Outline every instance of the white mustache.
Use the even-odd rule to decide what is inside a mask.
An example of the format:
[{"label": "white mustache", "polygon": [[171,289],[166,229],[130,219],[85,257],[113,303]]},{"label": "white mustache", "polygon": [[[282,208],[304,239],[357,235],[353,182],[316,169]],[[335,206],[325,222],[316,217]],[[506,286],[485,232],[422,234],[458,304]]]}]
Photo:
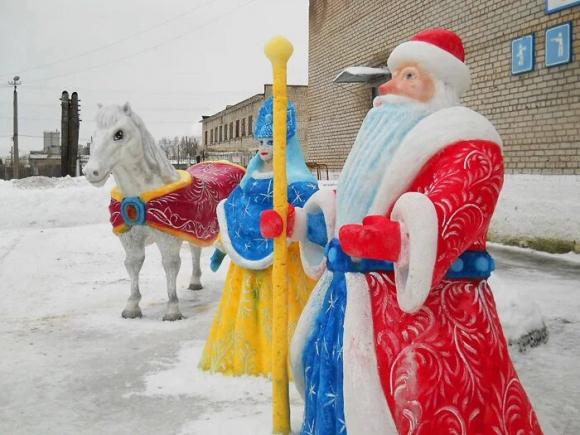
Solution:
[{"label": "white mustache", "polygon": [[393,94],[388,94],[386,95],[380,95],[376,97],[373,101],[373,107],[379,107],[386,104],[425,104],[409,97]]}]

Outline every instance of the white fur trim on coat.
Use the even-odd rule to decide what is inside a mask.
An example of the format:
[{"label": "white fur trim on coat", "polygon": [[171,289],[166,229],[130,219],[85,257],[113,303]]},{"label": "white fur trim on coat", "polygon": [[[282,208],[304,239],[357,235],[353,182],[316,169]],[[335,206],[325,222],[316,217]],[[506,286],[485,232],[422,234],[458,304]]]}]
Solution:
[{"label": "white fur trim on coat", "polygon": [[442,81],[449,84],[456,90],[459,97],[470,87],[471,81],[470,71],[466,64],[450,53],[430,43],[419,41],[407,41],[397,46],[391,53],[387,61],[387,65],[392,72],[405,63],[418,63],[424,67]]},{"label": "white fur trim on coat", "polygon": [[463,106],[457,106],[437,111],[423,119],[408,133],[392,159],[379,188],[369,214],[380,214],[385,215],[396,199],[406,191],[425,164],[436,154],[449,145],[464,140],[487,140],[495,143],[501,147],[502,141],[494,126],[483,116]]},{"label": "white fur trim on coat", "polygon": [[220,238],[224,249],[227,255],[229,255],[234,263],[242,267],[254,270],[261,270],[265,269],[271,265],[273,260],[273,253],[259,260],[249,260],[240,255],[233,246],[229,235],[227,221],[225,213],[225,203],[227,199],[223,199],[218,205],[216,210],[220,231]]},{"label": "white fur trim on coat", "polygon": [[305,384],[303,362],[302,360],[304,347],[308,339],[314,330],[316,319],[323,304],[326,293],[332,280],[333,274],[327,271],[320,279],[315,287],[312,291],[307,303],[304,307],[295,330],[291,341],[290,358],[293,376],[295,385],[302,398],[305,399]]},{"label": "white fur trim on coat", "polygon": [[397,435],[397,431],[386,400],[380,379],[376,355],[373,322],[369,287],[364,274],[356,273],[346,273],[347,297],[343,341],[343,387],[344,407],[346,427],[349,434],[382,435]]},{"label": "white fur trim on coat", "polygon": [[295,207],[295,217],[294,226],[292,234],[290,238],[291,240],[300,242],[307,239],[307,214],[302,207]]},{"label": "white fur trim on coat", "polygon": [[307,201],[302,209],[296,207],[295,224],[292,240],[296,240],[300,242],[300,249],[302,262],[305,273],[310,277],[317,280],[322,274],[326,267],[326,259],[324,255],[324,247],[321,246],[308,240],[307,235],[307,214],[313,214],[322,212],[324,215],[328,240],[330,241],[334,233],[335,225],[336,208],[335,204],[336,200],[336,195],[334,191],[330,190],[319,190],[312,195]]},{"label": "white fur trim on coat", "polygon": [[431,288],[438,245],[438,219],[435,207],[429,198],[423,194],[416,192],[407,192],[396,201],[391,217],[392,220],[397,221],[401,224],[401,235],[402,241],[401,254],[395,265],[395,278],[397,293],[397,299],[399,306],[404,312],[413,313],[420,309],[428,295]]}]

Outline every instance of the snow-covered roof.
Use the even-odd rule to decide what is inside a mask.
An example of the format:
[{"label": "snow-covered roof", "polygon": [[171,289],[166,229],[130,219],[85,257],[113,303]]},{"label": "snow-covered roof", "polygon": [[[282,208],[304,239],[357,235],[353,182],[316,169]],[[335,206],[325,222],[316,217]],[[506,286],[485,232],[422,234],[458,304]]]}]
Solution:
[{"label": "snow-covered roof", "polygon": [[390,72],[388,68],[382,67],[353,66],[346,68],[339,73],[334,80],[335,83],[372,83],[389,78]]}]

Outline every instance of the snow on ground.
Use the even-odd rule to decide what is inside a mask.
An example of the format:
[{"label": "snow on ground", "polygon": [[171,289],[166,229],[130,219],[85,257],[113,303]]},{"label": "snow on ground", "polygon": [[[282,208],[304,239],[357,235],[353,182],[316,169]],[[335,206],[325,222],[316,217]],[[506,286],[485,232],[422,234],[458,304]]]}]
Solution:
[{"label": "snow on ground", "polygon": [[70,178],[29,177],[25,179],[8,181],[0,180],[0,229],[25,228],[70,227],[86,224],[103,223],[108,221],[108,211],[106,206],[109,200],[110,189],[113,185],[112,177],[104,188],[96,189],[87,182],[84,177]]},{"label": "snow on ground", "polygon": [[[126,320],[119,317],[128,294],[129,283],[122,262],[122,250],[107,222],[108,189],[90,187],[82,178],[61,180],[34,178],[16,182],[0,182],[0,392],[0,434],[136,434],[267,434],[271,431],[270,384],[266,378],[232,378],[200,372],[195,368],[221,294],[227,263],[215,274],[208,269],[210,250],[204,250],[202,262],[204,290],[195,293],[186,289],[191,271],[189,251],[184,245],[178,284],[182,312],[188,319],[175,323],[161,321],[167,298],[159,253],[150,246],[141,277],[143,319]],[[523,353],[511,349],[517,368],[547,434],[580,434],[580,300],[578,293],[580,270],[578,255],[556,256],[494,245],[491,249],[499,267],[491,282],[506,331],[514,336],[530,327],[541,312],[551,334],[548,343]],[[303,404],[291,385],[292,428],[298,430]]]},{"label": "snow on ground", "polygon": [[[245,376],[233,378],[217,374],[212,374],[198,370],[192,370],[192,362],[200,360],[204,344],[202,339],[184,343],[178,353],[176,362],[168,365],[165,369],[149,374],[145,379],[145,391],[141,393],[130,393],[154,397],[193,396],[211,403],[212,407],[203,413],[196,419],[185,424],[179,431],[183,434],[245,434],[250,435],[268,432],[263,429],[271,427],[271,384],[268,379]],[[290,388],[292,424],[297,429],[301,423],[302,411],[302,402],[296,390]]]},{"label": "snow on ground", "polygon": [[565,240],[580,240],[580,182],[580,176],[513,174],[507,174],[490,230],[497,236],[504,237],[549,238]]}]

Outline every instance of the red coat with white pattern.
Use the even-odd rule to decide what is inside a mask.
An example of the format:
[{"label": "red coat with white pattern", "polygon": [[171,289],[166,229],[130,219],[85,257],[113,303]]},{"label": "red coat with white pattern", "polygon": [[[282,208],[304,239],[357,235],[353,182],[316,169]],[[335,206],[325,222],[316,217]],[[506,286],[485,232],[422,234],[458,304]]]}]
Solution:
[{"label": "red coat with white pattern", "polygon": [[431,287],[425,300],[418,311],[412,314],[401,310],[397,301],[397,291],[394,274],[390,272],[375,272],[365,275],[370,291],[377,363],[382,387],[395,424],[399,433],[428,434],[492,434],[541,433],[534,411],[513,367],[497,313],[493,296],[486,280],[444,279],[445,273],[464,250],[485,250],[486,235],[503,181],[503,160],[500,146],[484,139],[457,142],[444,147],[427,161],[406,191],[424,194],[433,203],[437,216],[437,247]]}]

